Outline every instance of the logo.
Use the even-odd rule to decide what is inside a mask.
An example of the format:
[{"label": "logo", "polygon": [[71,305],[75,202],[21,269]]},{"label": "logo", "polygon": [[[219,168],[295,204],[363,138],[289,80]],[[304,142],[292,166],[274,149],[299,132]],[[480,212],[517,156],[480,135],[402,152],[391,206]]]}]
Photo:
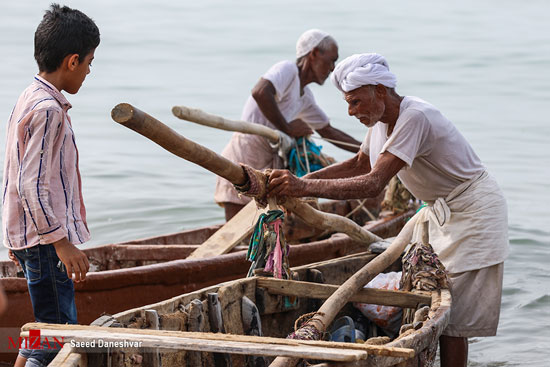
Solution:
[{"label": "logo", "polygon": [[61,349],[64,343],[64,337],[59,338],[55,337],[46,337],[42,339],[40,330],[30,329],[28,337],[21,337],[21,336],[14,340],[12,337],[8,337],[9,341],[8,348],[9,350],[16,349],[14,350],[25,349],[35,349],[33,350],[48,349],[57,350]]}]

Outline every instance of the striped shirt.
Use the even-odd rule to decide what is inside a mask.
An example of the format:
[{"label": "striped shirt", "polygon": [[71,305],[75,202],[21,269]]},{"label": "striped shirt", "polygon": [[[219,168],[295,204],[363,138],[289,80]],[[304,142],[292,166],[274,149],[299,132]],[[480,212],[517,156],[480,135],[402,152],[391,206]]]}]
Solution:
[{"label": "striped shirt", "polygon": [[81,179],[78,167],[78,152],[70,119],[67,112],[72,106],[62,94],[51,84],[37,75],[32,83],[20,96],[8,120],[4,169],[2,223],[5,247],[17,249],[27,248],[40,244],[50,244],[65,237],[73,244],[80,244],[91,238],[86,223],[86,214],[82,196]]}]

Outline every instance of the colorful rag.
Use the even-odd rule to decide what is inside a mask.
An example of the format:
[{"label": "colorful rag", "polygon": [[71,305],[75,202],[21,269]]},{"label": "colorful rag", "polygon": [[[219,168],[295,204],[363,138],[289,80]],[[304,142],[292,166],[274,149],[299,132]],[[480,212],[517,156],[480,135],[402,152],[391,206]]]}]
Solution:
[{"label": "colorful rag", "polygon": [[263,268],[264,272],[273,274],[274,278],[285,279],[291,279],[288,257],[289,251],[289,247],[285,240],[282,228],[282,222],[284,218],[284,213],[280,210],[271,210],[266,213],[261,214],[255,227],[250,241],[246,259],[252,262],[247,277],[254,276],[254,270]]}]

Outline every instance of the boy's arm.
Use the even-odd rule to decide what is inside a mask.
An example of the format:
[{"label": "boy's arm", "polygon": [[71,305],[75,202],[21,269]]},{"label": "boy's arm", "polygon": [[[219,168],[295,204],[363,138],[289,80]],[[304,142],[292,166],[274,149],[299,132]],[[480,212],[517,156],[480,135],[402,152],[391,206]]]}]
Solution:
[{"label": "boy's arm", "polygon": [[60,240],[53,243],[58,256],[65,266],[69,278],[72,278],[72,273],[75,273],[75,281],[77,282],[85,280],[89,267],[89,263],[87,258],[83,251],[82,251],[68,241],[69,240],[65,237]]},{"label": "boy's arm", "polygon": [[1,285],[0,286],[0,315],[2,314],[6,311],[7,307],[7,298]]},{"label": "boy's arm", "polygon": [[[58,255],[67,268],[67,273],[70,278],[73,271],[77,282],[83,280],[89,267],[85,254],[69,242],[67,229],[56,216],[51,205],[55,199],[52,195],[50,184],[52,176],[59,172],[53,172],[52,165],[55,149],[60,149],[61,144],[57,141],[60,136],[60,129],[64,118],[61,112],[54,109],[45,109],[34,112],[31,120],[26,123],[21,149],[20,178],[18,185],[18,190],[25,212],[30,218],[30,225],[34,225],[40,238],[40,244],[54,244]],[[66,193],[57,193],[63,198]]]}]

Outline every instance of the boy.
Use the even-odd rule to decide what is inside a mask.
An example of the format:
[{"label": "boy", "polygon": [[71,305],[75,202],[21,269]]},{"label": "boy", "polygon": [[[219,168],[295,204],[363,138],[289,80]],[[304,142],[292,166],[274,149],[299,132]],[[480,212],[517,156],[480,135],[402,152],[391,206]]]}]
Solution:
[{"label": "boy", "polygon": [[[52,3],[35,32],[35,57],[40,71],[32,83],[20,96],[8,121],[4,175],[3,210],[3,223],[4,245],[10,249],[10,257],[22,266],[27,281],[35,318],[37,322],[77,324],[77,320],[72,273],[77,283],[85,278],[89,265],[85,254],[75,246],[88,240],[90,236],[87,226],[78,165],[78,155],[68,111],[71,106],[61,91],[76,95],[90,69],[95,50],[100,42],[99,30],[93,21],[80,11]],[[52,360],[58,351],[46,349],[21,349],[15,366],[45,366]]]}]

